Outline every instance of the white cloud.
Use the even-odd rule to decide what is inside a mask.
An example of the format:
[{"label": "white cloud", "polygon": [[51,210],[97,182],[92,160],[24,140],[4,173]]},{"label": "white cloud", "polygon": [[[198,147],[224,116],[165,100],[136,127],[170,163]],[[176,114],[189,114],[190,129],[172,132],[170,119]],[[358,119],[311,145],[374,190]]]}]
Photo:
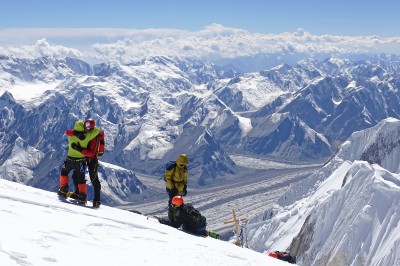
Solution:
[{"label": "white cloud", "polygon": [[58,45],[50,45],[46,39],[38,39],[34,45],[24,45],[17,47],[10,47],[4,48],[0,47],[0,54],[18,56],[16,57],[33,58],[47,56],[59,58],[72,57],[82,57],[83,55],[79,50]]},{"label": "white cloud", "polygon": [[[18,39],[25,42],[29,39],[40,39],[32,46],[19,46],[0,48],[1,53],[46,55],[69,56],[84,56],[97,60],[116,60],[127,63],[147,55],[192,56],[208,59],[231,58],[255,55],[261,53],[283,53],[287,54],[304,53],[312,54],[321,53],[337,54],[356,53],[375,53],[400,54],[400,37],[353,36],[313,35],[301,28],[294,32],[287,32],[279,34],[272,34],[250,33],[244,30],[225,27],[218,24],[212,24],[199,31],[194,32],[174,29],[147,29],[143,30],[131,29],[93,28],[67,29],[12,29],[0,30],[0,45],[4,45],[5,40],[14,40]],[[48,43],[67,43],[68,46],[79,47],[80,50],[57,45],[55,46]]]}]

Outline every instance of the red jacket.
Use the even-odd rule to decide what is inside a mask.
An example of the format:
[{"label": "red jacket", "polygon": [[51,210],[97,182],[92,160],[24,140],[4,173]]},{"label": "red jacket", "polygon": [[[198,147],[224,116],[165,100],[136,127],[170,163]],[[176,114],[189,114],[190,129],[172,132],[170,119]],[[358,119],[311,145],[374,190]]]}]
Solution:
[{"label": "red jacket", "polygon": [[86,156],[84,157],[91,158],[95,158],[97,154],[98,157],[98,152],[100,144],[100,138],[101,140],[100,134],[98,135],[88,143],[88,147],[87,148],[82,150],[81,153]]}]

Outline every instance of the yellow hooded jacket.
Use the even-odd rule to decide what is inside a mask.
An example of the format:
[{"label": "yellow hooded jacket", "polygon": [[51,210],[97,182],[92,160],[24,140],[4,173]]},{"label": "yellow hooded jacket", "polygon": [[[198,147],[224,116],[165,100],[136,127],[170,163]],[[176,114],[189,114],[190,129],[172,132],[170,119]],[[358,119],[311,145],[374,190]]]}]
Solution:
[{"label": "yellow hooded jacket", "polygon": [[188,163],[188,159],[186,154],[182,154],[180,155],[179,155],[176,161],[176,165],[175,169],[167,170],[168,169],[165,170],[166,188],[168,189],[172,189],[176,188],[178,192],[178,195],[181,195],[183,192],[185,184],[187,187],[188,175],[188,170],[187,172],[186,166]]},{"label": "yellow hooded jacket", "polygon": [[[82,148],[87,148],[88,143],[99,134],[100,130],[101,129],[95,126],[93,130],[86,132],[85,133],[85,138],[84,140],[80,140],[77,136],[73,135],[72,136],[68,136],[68,151],[67,156],[79,159],[84,159],[85,157],[82,153],[72,148],[71,145],[73,143],[78,143],[80,144]],[[80,132],[84,132],[84,122],[80,120],[79,120],[75,122],[74,129],[74,130]]]}]

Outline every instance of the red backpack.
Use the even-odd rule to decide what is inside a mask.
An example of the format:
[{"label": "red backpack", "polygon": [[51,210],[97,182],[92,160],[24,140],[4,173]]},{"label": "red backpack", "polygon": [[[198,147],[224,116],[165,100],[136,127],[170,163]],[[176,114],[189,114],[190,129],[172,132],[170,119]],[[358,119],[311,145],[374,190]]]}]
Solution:
[{"label": "red backpack", "polygon": [[268,255],[272,257],[276,258],[280,260],[288,262],[292,264],[295,264],[296,262],[296,257],[284,251],[285,252],[275,251],[271,251]]}]

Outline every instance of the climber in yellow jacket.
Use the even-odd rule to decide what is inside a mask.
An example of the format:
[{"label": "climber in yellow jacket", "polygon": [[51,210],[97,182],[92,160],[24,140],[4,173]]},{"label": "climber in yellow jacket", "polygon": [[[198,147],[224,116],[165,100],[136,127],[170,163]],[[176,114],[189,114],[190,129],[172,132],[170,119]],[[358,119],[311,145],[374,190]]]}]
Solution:
[{"label": "climber in yellow jacket", "polygon": [[169,198],[168,205],[169,206],[168,211],[168,215],[171,219],[173,216],[173,209],[171,206],[171,202],[173,197],[178,195],[182,196],[186,196],[187,192],[188,171],[186,166],[189,162],[186,154],[180,154],[175,162],[172,162],[167,165],[165,172],[166,190],[168,194]]}]

